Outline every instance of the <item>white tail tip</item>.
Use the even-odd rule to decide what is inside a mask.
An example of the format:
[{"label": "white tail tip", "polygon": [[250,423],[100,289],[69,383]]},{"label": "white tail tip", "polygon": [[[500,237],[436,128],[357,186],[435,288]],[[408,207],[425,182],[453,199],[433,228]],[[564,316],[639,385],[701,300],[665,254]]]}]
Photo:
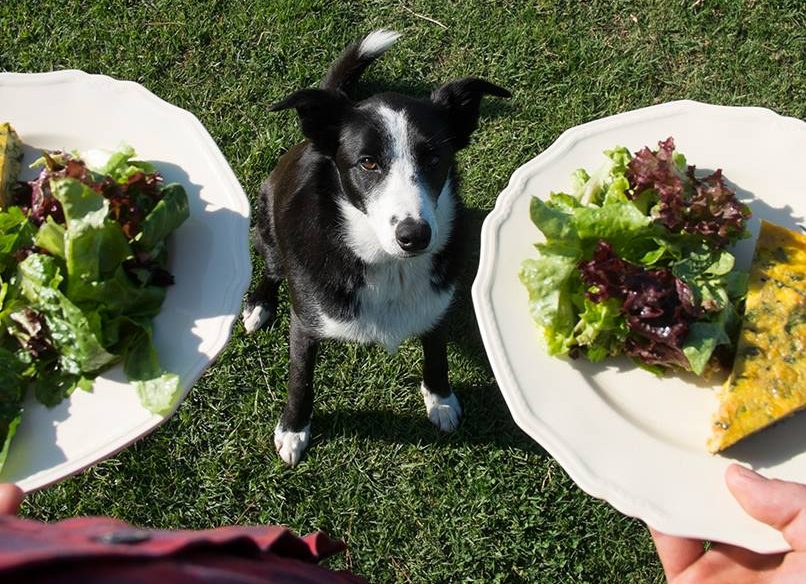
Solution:
[{"label": "white tail tip", "polygon": [[389,49],[401,36],[398,32],[386,29],[380,29],[371,33],[364,38],[359,47],[359,56],[366,58],[374,58],[379,56]]}]

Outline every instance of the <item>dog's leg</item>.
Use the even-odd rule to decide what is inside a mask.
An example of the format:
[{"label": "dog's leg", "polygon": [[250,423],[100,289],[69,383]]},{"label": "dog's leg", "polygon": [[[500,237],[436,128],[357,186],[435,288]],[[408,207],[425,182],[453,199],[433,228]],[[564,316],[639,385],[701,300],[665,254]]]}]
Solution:
[{"label": "dog's leg", "polygon": [[421,386],[421,390],[429,419],[436,427],[443,431],[448,432],[455,430],[458,426],[462,411],[458,400],[451,388],[448,377],[447,348],[443,329],[441,326],[421,337],[424,354],[423,382]]},{"label": "dog's leg", "polygon": [[275,430],[274,439],[276,448],[282,460],[293,467],[298,463],[310,439],[310,424],[313,406],[313,380],[318,340],[307,331],[292,309],[290,331],[290,358],[289,365],[288,398],[279,422]]},{"label": "dog's leg", "polygon": [[264,258],[265,270],[263,278],[255,289],[247,295],[242,314],[242,320],[247,333],[252,333],[266,324],[271,324],[276,317],[279,287],[283,277],[283,273],[276,246],[271,220],[271,207],[272,195],[270,183],[268,180],[262,187],[260,195],[260,203],[255,211],[258,221],[253,238],[253,244],[256,249]]},{"label": "dog's leg", "polygon": [[265,275],[254,291],[249,293],[244,303],[244,308],[242,314],[242,319],[246,333],[252,333],[268,323],[271,324],[276,318],[278,298],[278,293],[281,280]]}]

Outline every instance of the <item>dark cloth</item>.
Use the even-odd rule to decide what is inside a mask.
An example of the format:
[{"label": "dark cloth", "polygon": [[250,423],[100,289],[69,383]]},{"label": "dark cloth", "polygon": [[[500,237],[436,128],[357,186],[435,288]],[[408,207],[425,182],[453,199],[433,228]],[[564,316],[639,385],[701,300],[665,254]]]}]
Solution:
[{"label": "dark cloth", "polygon": [[317,561],[344,550],[344,545],[319,533],[300,538],[284,528],[275,526],[227,527],[197,531],[139,529],[119,520],[98,517],[76,518],[54,523],[46,523],[9,516],[0,516],[0,583],[9,584],[19,582],[50,583],[181,584],[217,583],[222,584],[292,583],[297,584],[360,584],[365,580],[345,572],[335,572],[317,565]]}]

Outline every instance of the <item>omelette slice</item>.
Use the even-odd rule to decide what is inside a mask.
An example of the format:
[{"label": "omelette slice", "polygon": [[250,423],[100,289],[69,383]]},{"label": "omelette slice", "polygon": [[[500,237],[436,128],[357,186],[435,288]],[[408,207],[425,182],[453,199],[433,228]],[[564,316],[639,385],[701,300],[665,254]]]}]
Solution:
[{"label": "omelette slice", "polygon": [[16,133],[9,123],[0,123],[0,210],[4,209],[9,203],[10,197],[10,190],[16,181],[23,153],[22,145]]},{"label": "omelette slice", "polygon": [[714,419],[713,431],[708,443],[710,452],[718,452],[746,437],[806,407],[806,235],[763,221],[750,273],[745,313],[732,372],[719,393],[719,408]]}]

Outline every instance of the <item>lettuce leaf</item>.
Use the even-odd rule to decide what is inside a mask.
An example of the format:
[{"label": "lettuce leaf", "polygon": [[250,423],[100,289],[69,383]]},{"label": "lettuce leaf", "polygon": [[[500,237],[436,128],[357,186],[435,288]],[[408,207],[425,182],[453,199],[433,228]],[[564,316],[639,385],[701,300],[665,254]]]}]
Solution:
[{"label": "lettuce leaf", "polygon": [[[694,294],[694,302],[704,310],[708,312],[721,311],[731,303],[730,292],[734,289],[728,286],[728,281],[736,260],[732,254],[724,250],[712,250],[705,247],[698,250],[693,251],[686,257],[672,264],[672,273],[687,284]],[[736,290],[743,296],[744,291]]]},{"label": "lettuce leaf", "polygon": [[68,294],[71,295],[87,283],[100,281],[108,277],[132,252],[124,234],[118,223],[107,219],[110,204],[103,196],[78,180],[66,178],[52,181],[52,193],[61,204],[65,214],[66,228],[62,232],[62,246],[57,245],[58,227],[47,228],[43,240],[47,237],[50,248],[59,251],[59,246],[63,250],[61,255],[66,261],[68,280]]},{"label": "lettuce leaf", "polygon": [[614,299],[609,299],[599,302],[594,302],[584,297],[584,305],[579,314],[579,319],[574,328],[574,342],[577,346],[584,347],[587,358],[593,362],[598,362],[607,357],[618,355],[621,351],[629,330],[619,302]]},{"label": "lettuce leaf", "polygon": [[35,233],[35,229],[20,208],[12,206],[0,211],[0,276],[15,263],[13,256],[15,252],[32,244]]},{"label": "lettuce leaf", "polygon": [[10,444],[21,418],[24,389],[26,381],[23,376],[26,365],[11,351],[0,346],[0,468],[2,468],[6,458]]},{"label": "lettuce leaf", "polygon": [[655,152],[644,146],[628,164],[627,177],[632,187],[631,196],[635,198],[649,196],[656,201],[655,215],[660,223],[673,233],[684,233],[700,239],[717,248],[722,248],[748,235],[744,224],[751,214],[749,207],[738,201],[733,191],[726,185],[720,169],[702,179],[695,176],[695,166],[687,166],[685,158],[676,152],[674,141],[671,137],[658,143],[658,148]]},{"label": "lettuce leaf", "polygon": [[142,224],[142,233],[137,241],[140,247],[149,250],[154,248],[164,240],[189,217],[189,207],[186,192],[180,184],[172,183],[162,189],[163,197],[146,217]]},{"label": "lettuce leaf", "polygon": [[106,351],[101,342],[101,331],[97,315],[92,313],[86,314],[62,293],[59,286],[63,278],[58,267],[56,259],[42,254],[32,254],[18,265],[18,274],[21,291],[31,307],[44,317],[53,346],[59,353],[59,368],[68,374],[79,375],[84,372],[94,372],[115,361],[116,356]]},{"label": "lettuce leaf", "polygon": [[87,151],[82,154],[76,153],[75,156],[85,161],[89,169],[101,175],[110,177],[118,183],[122,184],[128,181],[131,177],[140,172],[152,174],[156,172],[155,167],[149,162],[133,160],[136,156],[135,150],[129,145],[124,144],[117,151],[93,150]]},{"label": "lettuce leaf", "polygon": [[179,378],[176,374],[164,372],[160,366],[157,354],[152,342],[151,331],[150,327],[141,326],[138,333],[134,335],[129,345],[124,365],[124,370],[128,378],[134,384],[142,404],[149,410],[160,415],[168,415],[178,399],[181,392]]},{"label": "lettuce leaf", "polygon": [[576,271],[576,259],[572,256],[553,254],[543,254],[540,258],[524,260],[518,275],[529,292],[529,307],[533,319],[544,328],[550,354],[564,354],[568,352],[574,324],[574,313],[571,297],[572,285],[570,281]]}]

